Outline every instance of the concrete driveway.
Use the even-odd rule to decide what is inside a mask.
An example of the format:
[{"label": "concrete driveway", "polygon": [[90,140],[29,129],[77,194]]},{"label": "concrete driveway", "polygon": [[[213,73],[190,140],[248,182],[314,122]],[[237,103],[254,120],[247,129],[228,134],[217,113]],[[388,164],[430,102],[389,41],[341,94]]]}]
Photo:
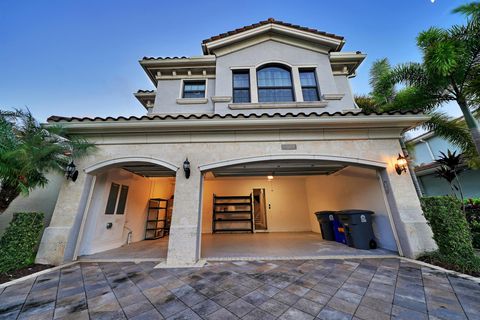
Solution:
[{"label": "concrete driveway", "polygon": [[166,319],[296,319],[458,319],[480,319],[480,286],[476,282],[456,277],[396,258],[385,258],[355,259],[343,260],[308,260],[213,262],[202,268],[194,269],[153,269],[155,262],[133,263],[84,263],[76,264],[0,290],[0,319],[6,319]]}]

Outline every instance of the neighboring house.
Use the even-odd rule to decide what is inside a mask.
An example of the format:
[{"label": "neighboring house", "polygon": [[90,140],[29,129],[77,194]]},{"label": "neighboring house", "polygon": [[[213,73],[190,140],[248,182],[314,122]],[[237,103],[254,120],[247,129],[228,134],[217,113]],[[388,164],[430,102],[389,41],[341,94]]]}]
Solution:
[{"label": "neighboring house", "polygon": [[[436,171],[439,166],[435,161],[441,156],[441,152],[446,154],[449,150],[458,154],[462,151],[443,138],[435,135],[434,131],[429,131],[408,141],[414,146],[413,152],[414,168],[420,184],[423,193],[428,196],[445,195],[452,195],[452,190],[448,182],[442,178],[436,176]],[[473,170],[464,165],[459,175],[459,179],[461,183],[463,192],[465,198],[480,197],[480,170]]]},{"label": "neighboring house", "polygon": [[21,212],[40,212],[44,214],[44,223],[45,227],[48,227],[53,213],[58,196],[60,188],[64,178],[62,175],[55,173],[47,174],[48,184],[44,187],[38,187],[31,191],[28,196],[19,195],[4,212],[0,214],[0,239],[11,221],[14,213]]},{"label": "neighboring house", "polygon": [[[75,161],[80,173],[76,182],[64,181],[51,223],[44,233],[37,257],[37,262],[57,264],[150,238],[157,238],[169,232],[165,257],[167,266],[194,265],[203,255],[202,238],[218,244],[227,239],[238,239],[237,247],[242,245],[242,239],[256,236],[246,234],[220,235],[221,231],[243,230],[249,232],[314,232],[319,240],[319,226],[313,213],[320,210],[338,210],[352,208],[375,210],[374,231],[380,247],[411,257],[435,247],[409,174],[397,175],[394,167],[400,148],[399,139],[402,133],[426,120],[426,116],[413,112],[382,114],[365,114],[355,106],[349,82],[366,56],[359,52],[341,52],[345,40],[340,36],[270,19],[213,37],[202,41],[203,55],[198,57],[144,58],[139,62],[157,90],[138,91],[135,95],[148,112],[142,117],[85,118],[52,116],[48,120],[49,124],[61,124],[72,134],[81,134],[98,145],[97,151],[89,157]],[[158,242],[144,241],[145,246],[155,249]],[[172,221],[164,230],[164,220]],[[263,246],[260,239],[254,246]],[[252,211],[252,201],[258,208]],[[314,253],[324,250],[319,246]]]}]

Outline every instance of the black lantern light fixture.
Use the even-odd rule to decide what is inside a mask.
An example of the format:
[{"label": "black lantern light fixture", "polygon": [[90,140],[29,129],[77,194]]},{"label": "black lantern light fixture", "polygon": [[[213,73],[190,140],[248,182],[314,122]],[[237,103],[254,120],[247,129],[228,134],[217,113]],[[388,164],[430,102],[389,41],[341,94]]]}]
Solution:
[{"label": "black lantern light fixture", "polygon": [[76,170],[76,166],[72,160],[67,166],[65,170],[65,172],[67,180],[70,179],[74,182],[75,182],[78,176],[78,170]]},{"label": "black lantern light fixture", "polygon": [[187,157],[183,164],[183,171],[184,169],[186,179],[189,179],[190,175],[190,161],[189,163],[188,159]]},{"label": "black lantern light fixture", "polygon": [[406,157],[405,157],[400,154],[398,154],[398,156],[397,161],[395,165],[395,169],[398,175],[401,175],[402,173],[407,171],[407,161]]}]

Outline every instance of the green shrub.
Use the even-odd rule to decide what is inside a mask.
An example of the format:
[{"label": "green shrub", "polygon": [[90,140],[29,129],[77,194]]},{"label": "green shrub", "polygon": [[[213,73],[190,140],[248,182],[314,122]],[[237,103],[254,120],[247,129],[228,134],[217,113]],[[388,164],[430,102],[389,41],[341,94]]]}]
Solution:
[{"label": "green shrub", "polygon": [[466,218],[471,230],[473,247],[480,249],[480,198],[475,198],[473,199],[469,199],[465,200],[465,210]]},{"label": "green shrub", "polygon": [[28,212],[22,212],[20,213],[15,213],[11,222],[0,241],[0,273],[6,273],[13,270],[25,267],[33,263],[34,261],[37,246],[43,227],[44,213]]},{"label": "green shrub", "polygon": [[438,246],[440,254],[453,259],[468,259],[474,256],[474,250],[472,244],[472,239],[469,227],[466,219],[461,209],[462,205],[461,201],[452,196],[442,196],[438,197],[425,197],[421,200],[423,212],[433,232],[433,237]]}]

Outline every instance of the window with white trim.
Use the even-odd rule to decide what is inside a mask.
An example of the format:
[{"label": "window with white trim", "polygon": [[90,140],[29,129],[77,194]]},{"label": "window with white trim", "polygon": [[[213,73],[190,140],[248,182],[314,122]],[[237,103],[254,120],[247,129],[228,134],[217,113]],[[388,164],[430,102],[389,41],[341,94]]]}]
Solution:
[{"label": "window with white trim", "polygon": [[185,80],[183,83],[183,87],[182,98],[189,99],[196,99],[201,98],[199,99],[205,98],[206,85],[206,81],[204,80]]},{"label": "window with white trim", "polygon": [[304,101],[318,101],[320,100],[317,82],[315,73],[315,69],[299,69],[299,74],[302,91]]},{"label": "window with white trim", "polygon": [[234,70],[232,74],[233,86],[233,103],[250,103],[250,79],[249,70]]},{"label": "window with white trim", "polygon": [[294,102],[294,96],[293,83],[290,69],[282,65],[268,65],[257,69],[257,75],[258,97],[259,102]]},{"label": "window with white trim", "polygon": [[122,215],[125,213],[126,204],[128,193],[129,187],[125,185],[120,186],[120,185],[116,183],[112,183],[110,189],[106,207],[105,214],[111,215],[115,214]]}]

